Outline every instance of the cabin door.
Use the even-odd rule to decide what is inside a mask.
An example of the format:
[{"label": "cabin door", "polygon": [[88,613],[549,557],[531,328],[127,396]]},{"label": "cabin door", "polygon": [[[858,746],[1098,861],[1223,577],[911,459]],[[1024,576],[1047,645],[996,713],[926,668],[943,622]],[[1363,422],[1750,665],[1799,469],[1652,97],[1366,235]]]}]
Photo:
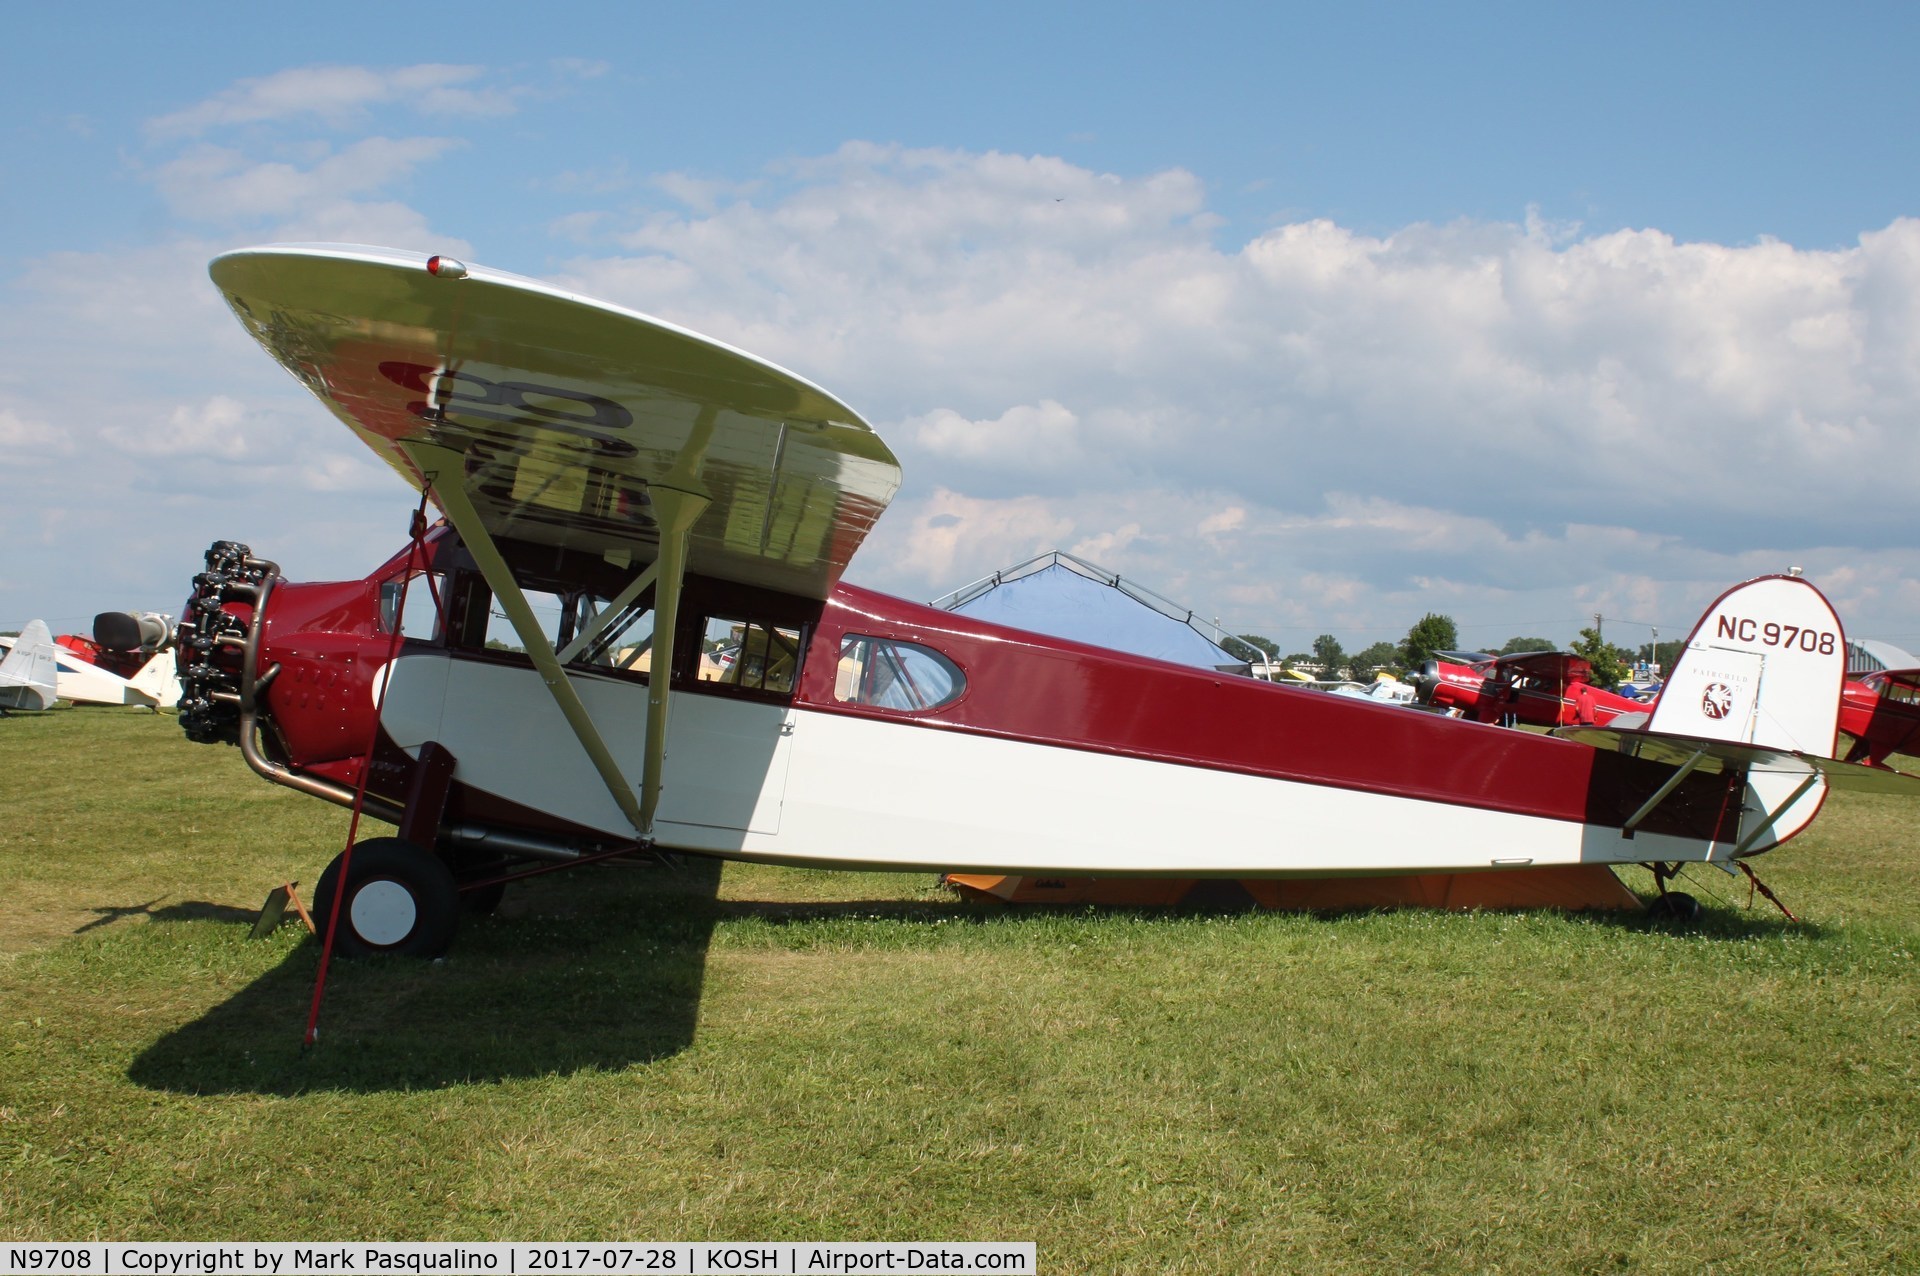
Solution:
[{"label": "cabin door", "polygon": [[672,698],[659,818],[663,823],[741,830],[767,835],[778,834],[788,775],[793,717],[790,707],[741,699],[718,693],[676,691]]}]

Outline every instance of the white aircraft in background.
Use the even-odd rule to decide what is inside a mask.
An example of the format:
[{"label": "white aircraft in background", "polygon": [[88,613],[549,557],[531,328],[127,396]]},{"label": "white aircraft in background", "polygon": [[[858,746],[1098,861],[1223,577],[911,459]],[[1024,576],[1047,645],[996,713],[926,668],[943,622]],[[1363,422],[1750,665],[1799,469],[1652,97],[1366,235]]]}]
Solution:
[{"label": "white aircraft in background", "polygon": [[0,715],[10,709],[36,711],[51,708],[56,699],[56,647],[45,621],[33,620],[26,625],[17,639],[11,638],[0,639],[8,647],[4,658],[0,658]]},{"label": "white aircraft in background", "polygon": [[[174,630],[171,618],[159,613],[108,612],[96,615],[93,639],[69,634],[50,639],[56,670],[57,697],[78,704],[141,705],[157,709],[177,707],[180,687],[171,650]],[[16,640],[0,636],[0,647],[10,647]]]}]

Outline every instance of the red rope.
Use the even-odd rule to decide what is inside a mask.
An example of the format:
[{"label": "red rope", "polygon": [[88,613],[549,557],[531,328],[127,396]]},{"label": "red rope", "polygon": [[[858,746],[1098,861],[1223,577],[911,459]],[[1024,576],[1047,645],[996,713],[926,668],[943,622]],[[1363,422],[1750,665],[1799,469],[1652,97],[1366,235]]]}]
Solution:
[{"label": "red rope", "polygon": [[1762,882],[1744,860],[1736,861],[1738,866],[1747,877],[1750,883],[1750,895],[1749,906],[1751,906],[1751,889],[1756,888],[1785,915],[1790,922],[1799,923],[1798,919],[1766,884]]},{"label": "red rope", "polygon": [[303,1044],[310,1047],[317,1041],[317,1026],[337,930],[341,904],[350,881],[350,865],[378,738],[378,724],[381,719],[392,668],[402,640],[402,624],[408,587],[423,546],[427,525],[424,512],[431,486],[430,482],[422,487],[420,505],[413,514],[411,525],[412,542],[406,570],[402,579],[387,656],[375,700],[375,729],[368,741],[366,755],[362,758],[345,846],[340,858],[340,868],[327,919],[320,964],[317,973]]}]

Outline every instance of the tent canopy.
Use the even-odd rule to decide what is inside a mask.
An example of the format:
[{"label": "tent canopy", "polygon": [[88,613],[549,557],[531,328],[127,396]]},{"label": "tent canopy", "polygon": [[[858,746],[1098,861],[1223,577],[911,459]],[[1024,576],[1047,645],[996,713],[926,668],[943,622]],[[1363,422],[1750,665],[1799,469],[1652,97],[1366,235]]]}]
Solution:
[{"label": "tent canopy", "polygon": [[933,605],[986,621],[1175,663],[1246,674],[1250,667],[1220,647],[1193,624],[1193,612],[1123,580],[1117,574],[1057,550],[1016,565],[937,600]]}]

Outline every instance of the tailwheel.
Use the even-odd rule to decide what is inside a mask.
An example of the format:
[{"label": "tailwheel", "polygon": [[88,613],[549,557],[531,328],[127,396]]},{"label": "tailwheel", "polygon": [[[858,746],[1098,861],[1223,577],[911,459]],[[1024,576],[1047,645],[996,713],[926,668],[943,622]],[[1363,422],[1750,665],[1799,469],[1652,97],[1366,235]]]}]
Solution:
[{"label": "tailwheel", "polygon": [[1665,924],[1690,924],[1698,920],[1703,908],[1695,897],[1687,893],[1668,890],[1667,885],[1678,873],[1681,866],[1677,864],[1651,863],[1645,866],[1653,873],[1658,896],[1647,906],[1646,915],[1650,920]]},{"label": "tailwheel", "polygon": [[454,875],[436,855],[400,838],[375,838],[353,846],[344,889],[341,882],[344,856],[336,857],[321,876],[315,894],[314,918],[323,928],[333,913],[335,896],[340,893],[338,926],[334,941],[335,952],[351,959],[384,952],[427,959],[442,956],[450,944],[458,921],[459,899]]},{"label": "tailwheel", "polygon": [[1691,895],[1683,892],[1664,892],[1647,906],[1646,915],[1649,919],[1662,923],[1689,924],[1700,918],[1702,908],[1697,899]]}]

